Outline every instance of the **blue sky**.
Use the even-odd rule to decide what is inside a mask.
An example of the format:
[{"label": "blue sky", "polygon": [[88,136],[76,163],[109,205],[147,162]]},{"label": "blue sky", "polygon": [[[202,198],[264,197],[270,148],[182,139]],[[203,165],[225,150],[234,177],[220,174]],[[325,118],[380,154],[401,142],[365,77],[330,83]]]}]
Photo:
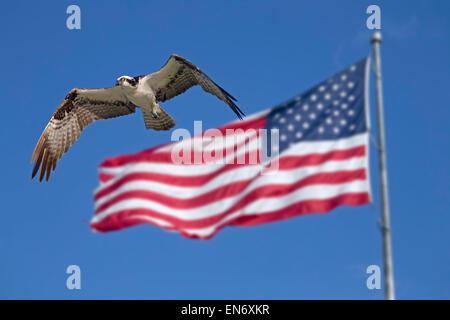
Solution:
[{"label": "blue sky", "polygon": [[[382,47],[387,145],[396,289],[398,299],[450,299],[449,133],[450,68],[450,1],[311,1],[307,2],[291,1],[53,1],[41,2],[9,1],[3,3],[0,11],[2,48],[0,52],[2,124],[0,128],[2,181],[0,186],[2,203],[0,230],[0,298],[69,299],[382,299],[382,290],[366,289],[366,266],[382,264],[381,239],[377,223],[379,215],[376,149],[371,150],[371,172],[375,201],[373,205],[353,208],[342,207],[326,215],[310,215],[254,227],[228,227],[210,241],[192,240],[146,225],[106,234],[93,234],[87,223],[93,215],[93,191],[97,185],[97,164],[107,157],[137,151],[169,141],[171,132],[147,132],[140,114],[97,123],[89,127],[59,164],[49,183],[41,184],[30,180],[32,166],[29,162],[33,148],[52,113],[72,87],[109,87],[120,74],[139,75],[157,70],[173,52],[191,60],[239,100],[239,105],[248,115],[287,100],[370,53],[370,32],[365,25],[367,5],[377,3],[381,6],[383,41]],[[193,120],[202,120],[204,127],[216,127],[234,119],[234,114],[215,98],[196,88],[164,105],[179,126],[193,130]],[[80,265],[82,275],[82,290],[66,290],[66,267],[72,264]],[[65,9],[71,4],[80,5],[82,18],[81,30],[67,30]],[[372,121],[376,120],[372,87]]]}]

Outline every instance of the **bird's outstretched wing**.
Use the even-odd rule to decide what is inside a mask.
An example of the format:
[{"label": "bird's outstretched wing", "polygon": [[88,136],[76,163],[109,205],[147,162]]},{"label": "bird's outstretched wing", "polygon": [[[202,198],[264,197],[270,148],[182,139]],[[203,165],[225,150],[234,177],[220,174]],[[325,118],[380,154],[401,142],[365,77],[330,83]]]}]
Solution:
[{"label": "bird's outstretched wing", "polygon": [[148,83],[155,93],[157,100],[163,102],[172,98],[184,92],[195,85],[200,85],[204,91],[205,91],[216,96],[227,104],[241,120],[244,115],[242,111],[233,101],[237,101],[234,97],[214,82],[196,66],[191,62],[173,53],[166,63],[161,69],[154,73],[144,76],[141,81],[145,81]]},{"label": "bird's outstretched wing", "polygon": [[78,88],[72,89],[59,106],[54,113],[42,134],[34,150],[31,161],[35,163],[32,173],[32,178],[40,171],[39,181],[42,181],[45,175],[48,182],[51,171],[55,170],[57,162],[68,149],[80,136],[82,130],[91,123],[98,120],[116,117],[129,114],[135,112],[135,105],[130,102],[121,91],[120,87],[109,87],[111,88],[91,89],[82,89]]}]

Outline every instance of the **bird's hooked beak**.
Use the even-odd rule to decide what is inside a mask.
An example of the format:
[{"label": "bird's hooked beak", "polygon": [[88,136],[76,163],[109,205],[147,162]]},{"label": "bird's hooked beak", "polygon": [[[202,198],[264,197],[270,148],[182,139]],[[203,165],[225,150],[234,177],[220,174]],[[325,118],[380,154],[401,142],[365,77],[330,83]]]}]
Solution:
[{"label": "bird's hooked beak", "polygon": [[119,79],[117,81],[116,79],[115,86],[119,86],[121,82]]}]

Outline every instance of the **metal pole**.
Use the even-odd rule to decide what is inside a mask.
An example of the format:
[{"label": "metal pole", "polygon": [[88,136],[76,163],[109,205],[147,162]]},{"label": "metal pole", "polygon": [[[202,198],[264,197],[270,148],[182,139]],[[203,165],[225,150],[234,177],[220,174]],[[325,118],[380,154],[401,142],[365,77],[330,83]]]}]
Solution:
[{"label": "metal pole", "polygon": [[376,83],[376,95],[377,107],[378,129],[379,159],[379,169],[382,212],[381,226],[383,246],[384,276],[384,292],[386,300],[395,300],[392,254],[391,238],[390,219],[388,193],[387,171],[386,160],[385,137],[383,104],[382,85],[380,47],[382,39],[380,32],[374,32],[371,41],[374,48],[374,54],[375,66],[374,64]]}]

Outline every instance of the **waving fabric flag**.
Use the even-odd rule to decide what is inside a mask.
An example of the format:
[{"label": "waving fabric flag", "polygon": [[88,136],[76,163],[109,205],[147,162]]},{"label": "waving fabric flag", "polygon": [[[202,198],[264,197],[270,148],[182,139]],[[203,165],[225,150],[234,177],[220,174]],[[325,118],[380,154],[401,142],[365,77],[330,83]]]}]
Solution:
[{"label": "waving fabric flag", "polygon": [[[366,58],[281,105],[214,130],[216,136],[223,135],[223,139],[212,139],[208,132],[131,155],[125,155],[107,159],[100,166],[100,185],[95,192],[95,214],[90,225],[93,230],[105,232],[145,223],[152,224],[167,230],[176,231],[187,237],[206,239],[210,238],[225,226],[248,226],[280,220],[304,214],[328,212],[340,205],[362,205],[370,202],[370,184],[368,174],[368,139],[369,135],[368,104],[368,76],[370,60]],[[262,139],[264,130],[277,132],[280,140]],[[261,155],[264,148],[273,152],[270,161]],[[270,141],[267,148],[261,141]],[[189,150],[183,149],[187,145],[191,146]]]}]

